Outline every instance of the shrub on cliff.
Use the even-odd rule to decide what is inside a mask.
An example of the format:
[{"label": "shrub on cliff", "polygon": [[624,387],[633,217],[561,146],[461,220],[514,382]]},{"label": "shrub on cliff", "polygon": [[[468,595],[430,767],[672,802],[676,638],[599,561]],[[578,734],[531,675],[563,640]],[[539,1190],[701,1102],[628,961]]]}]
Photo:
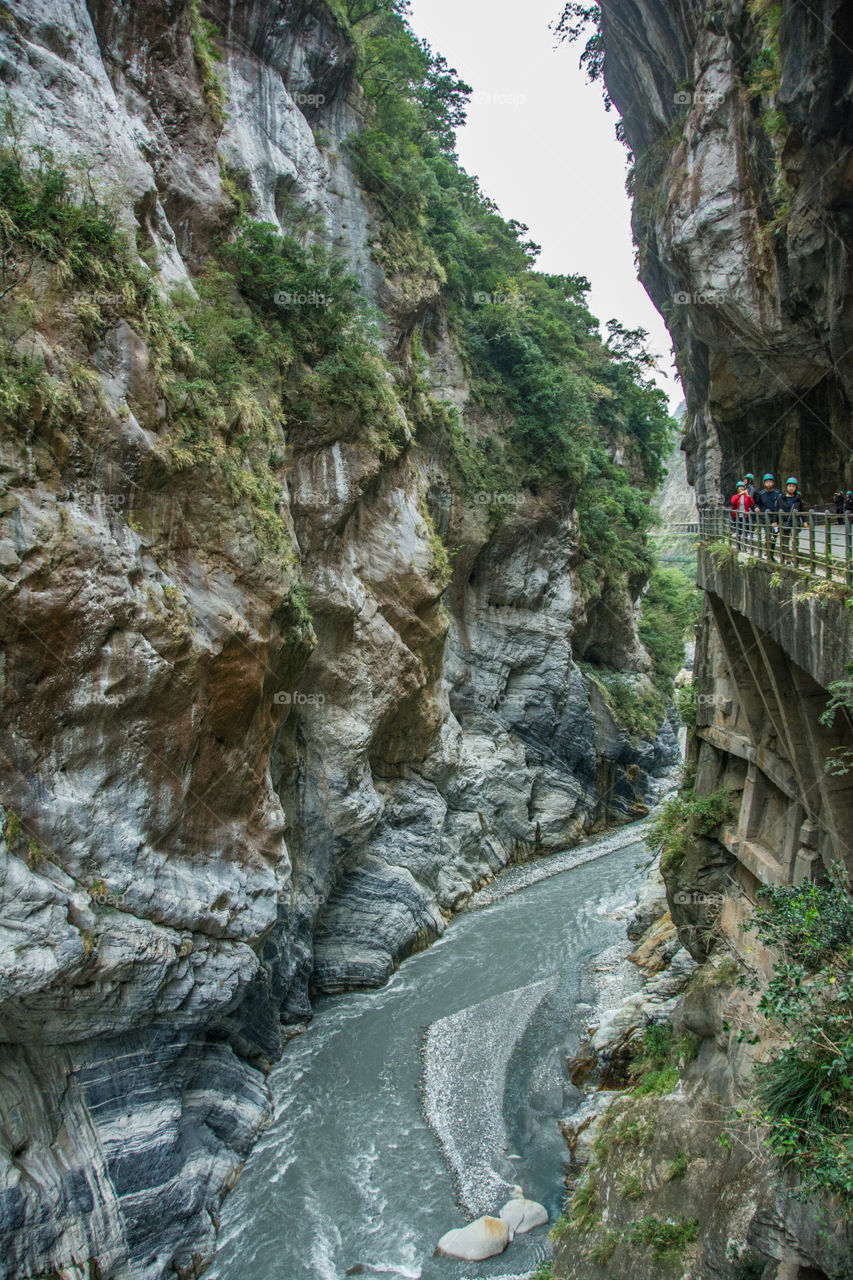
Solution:
[{"label": "shrub on cliff", "polygon": [[677,795],[667,800],[660,808],[649,826],[645,839],[650,848],[660,851],[662,873],[675,872],[682,865],[691,841],[699,837],[711,836],[718,826],[731,819],[733,812],[733,793],[724,787],[704,796],[697,796],[688,788],[683,788]]},{"label": "shrub on cliff", "polygon": [[758,1008],[765,1018],[778,1026],[783,1041],[771,1058],[755,1067],[756,1098],[771,1150],[797,1172],[805,1195],[821,1193],[837,1196],[848,1213],[853,1207],[853,941],[853,902],[838,871],[828,886],[811,883],[762,890],[755,923],[761,940],[777,949],[780,954]]}]

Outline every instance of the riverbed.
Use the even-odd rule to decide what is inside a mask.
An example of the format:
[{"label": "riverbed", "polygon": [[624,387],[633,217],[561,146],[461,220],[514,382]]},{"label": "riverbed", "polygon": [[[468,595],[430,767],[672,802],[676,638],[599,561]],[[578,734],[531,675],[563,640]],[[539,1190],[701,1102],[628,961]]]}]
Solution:
[{"label": "riverbed", "polygon": [[516,1239],[502,1256],[474,1265],[431,1256],[443,1233],[481,1213],[497,1211],[516,1182],[558,1217],[567,1149],[555,1121],[571,1108],[574,1092],[565,1075],[565,1057],[575,1049],[589,1017],[596,955],[624,939],[624,911],[642,881],[641,863],[647,859],[640,823],[594,839],[564,854],[509,870],[474,898],[430,949],[407,960],[382,990],[351,993],[320,1001],[309,1029],[290,1043],[270,1079],[276,1112],[223,1208],[219,1251],[209,1275],[216,1280],[343,1280],[348,1275],[404,1277],[410,1280],[460,1280],[464,1277],[523,1278],[549,1253],[546,1227]]}]

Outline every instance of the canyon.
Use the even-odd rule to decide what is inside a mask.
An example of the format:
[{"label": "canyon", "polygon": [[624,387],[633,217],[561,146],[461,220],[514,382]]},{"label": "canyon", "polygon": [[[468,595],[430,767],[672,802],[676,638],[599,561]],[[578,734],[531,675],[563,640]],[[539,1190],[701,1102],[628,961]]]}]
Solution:
[{"label": "canyon", "polygon": [[[637,817],[676,755],[675,731],[662,711],[645,731],[624,727],[608,693],[614,678],[635,698],[652,690],[651,661],[638,636],[638,604],[648,573],[589,571],[574,485],[552,481],[460,485],[453,461],[459,430],[484,457],[506,437],[507,413],[485,410],[441,292],[446,263],[407,272],[388,264],[386,219],[346,143],[371,117],[348,24],[322,0],[121,5],[93,0],[13,0],[0,6],[0,68],[7,107],[3,182],[21,222],[7,236],[2,471],[2,901],[0,1265],[1,1276],[189,1277],[202,1271],[215,1249],[221,1202],[272,1110],[267,1073],[319,994],[382,984],[404,957],[436,939],[473,891],[509,863],[563,849],[604,826]],[[361,377],[290,348],[333,301]],[[256,262],[291,263],[324,283],[253,295],[258,271],[221,254],[232,244]],[[228,362],[271,342],[287,375],[254,394]],[[633,483],[648,485],[631,432],[617,422],[603,430],[607,454]],[[354,288],[380,315],[378,350],[360,327]],[[575,302],[590,359],[609,360]],[[26,230],[39,209],[54,210],[39,243]]]},{"label": "canyon", "polygon": [[[603,341],[581,277],[540,275],[526,228],[503,221],[453,154],[468,86],[409,32],[399,0],[167,0],[0,0],[0,66],[6,116],[0,155],[0,696],[0,1276],[5,1280],[192,1280],[214,1262],[242,1274],[247,1220],[221,1224],[274,1184],[299,1131],[299,1070],[318,1055],[316,1087],[348,1057],[322,1054],[349,1017],[384,1026],[415,972],[453,977],[452,945],[486,974],[471,910],[514,875],[651,812],[664,875],[645,884],[618,955],[599,964],[628,998],[595,1005],[580,954],[528,957],[527,991],[470,978],[483,1017],[521,1026],[489,1064],[492,1080],[521,1043],[548,1069],[548,1116],[562,1088],[571,1102],[544,1142],[550,1177],[563,1133],[566,1185],[525,1186],[555,1212],[553,1280],[844,1280],[853,1275],[853,1238],[843,1196],[801,1184],[796,1149],[781,1162],[768,1150],[752,1084],[785,1051],[785,1031],[764,1014],[780,958],[754,926],[761,902],[820,901],[853,873],[850,563],[837,580],[733,547],[706,521],[746,471],[794,476],[814,509],[853,485],[851,452],[853,16],[842,0],[611,0],[567,7],[563,28],[593,24],[585,63],[621,116],[639,274],[672,333],[686,400],[682,445],[700,523],[697,577],[703,600],[692,679],[678,695],[690,727],[682,792],[655,810],[679,757],[672,687],[690,609],[663,592],[647,535],[673,432],[635,334]],[[598,918],[635,879],[624,854],[599,872],[608,902],[595,905],[595,862],[519,900],[518,921],[546,910],[560,950],[610,936]],[[440,1078],[439,1045],[469,1026],[469,1008],[434,1003],[424,1062]],[[534,990],[570,1063],[561,1086],[525,1002]],[[449,1180],[416,1114],[419,1063],[406,1058],[407,1104],[436,1188]],[[494,1210],[499,1183],[485,1195],[460,1157],[460,1202],[469,1213]],[[568,965],[573,986],[559,1007],[572,1043],[555,1032],[550,981]],[[300,1266],[322,1235],[335,1268],[342,1241],[307,1230]],[[277,1258],[277,1235],[262,1236],[261,1270]],[[540,1263],[541,1239],[529,1239],[523,1265]]]}]

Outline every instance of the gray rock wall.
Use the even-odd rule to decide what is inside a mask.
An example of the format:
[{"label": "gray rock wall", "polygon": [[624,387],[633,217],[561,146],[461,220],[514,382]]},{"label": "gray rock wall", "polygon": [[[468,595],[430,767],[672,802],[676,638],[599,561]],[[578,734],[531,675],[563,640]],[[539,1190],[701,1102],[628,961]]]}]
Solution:
[{"label": "gray rock wall", "polygon": [[840,0],[825,0],[809,6],[787,1],[777,8],[729,0],[603,0],[607,87],[623,117],[626,136],[636,157],[633,222],[642,279],[672,332],[689,407],[685,441],[690,475],[700,500],[731,493],[742,472],[796,474],[809,504],[820,508],[837,487],[853,488],[849,441],[853,309],[849,273],[851,168],[850,51],[853,40],[850,8]]},{"label": "gray rock wall", "polygon": [[[308,1016],[311,992],[382,982],[401,957],[437,936],[470,891],[511,860],[559,848],[601,825],[641,813],[651,777],[674,756],[671,732],[656,744],[628,741],[573,661],[572,635],[585,625],[575,512],[529,494],[495,532],[485,503],[454,506],[443,453],[427,435],[390,463],[353,444],[346,422],[329,421],[311,438],[282,438],[280,514],[294,547],[286,568],[264,559],[249,518],[208,475],[169,470],[158,440],[164,414],[145,341],[123,320],[109,328],[95,357],[105,417],[73,440],[2,433],[0,790],[7,836],[0,849],[0,1275],[6,1280],[57,1272],[150,1280],[165,1274],[194,1275],[214,1248],[219,1203],[270,1108],[263,1072],[282,1049],[282,1024]],[[348,259],[369,297],[383,308],[390,351],[424,299],[406,299],[371,260],[372,214],[339,145],[363,114],[350,48],[320,1],[211,6],[223,30],[228,116],[220,129],[206,107],[191,43],[188,4],[21,0],[0,10],[1,70],[22,143],[48,145],[61,163],[84,172],[158,266],[162,288],[187,283],[232,215],[221,169],[243,184],[259,216],[286,226],[294,208],[320,217],[318,235]],[[629,598],[612,612],[612,644],[640,681],[646,667]],[[464,411],[468,392],[459,357],[446,335],[437,344],[430,377]],[[461,549],[447,590],[436,562],[431,519]],[[308,587],[313,622],[305,623],[290,599],[297,573]],[[57,362],[63,335],[42,336],[45,360]]]}]

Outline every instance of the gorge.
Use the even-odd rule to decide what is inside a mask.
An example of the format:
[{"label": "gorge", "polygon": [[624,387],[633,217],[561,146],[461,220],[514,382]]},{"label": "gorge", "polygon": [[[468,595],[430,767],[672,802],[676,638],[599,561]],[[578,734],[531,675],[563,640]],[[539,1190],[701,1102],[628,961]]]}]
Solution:
[{"label": "gorge", "polygon": [[193,1276],[212,1257],[222,1201],[271,1108],[267,1072],[316,995],[381,984],[402,958],[439,936],[473,891],[508,863],[562,849],[606,825],[643,815],[653,779],[675,761],[665,636],[639,640],[637,606],[651,573],[645,494],[658,480],[670,430],[666,407],[629,340],[609,351],[585,305],[583,278],[539,276],[523,228],[503,222],[452,158],[453,134],[465,87],[407,31],[394,3],[371,6],[298,3],[136,5],[16,0],[0,7],[6,121],[2,168],[4,292],[3,434],[2,1017],[2,1275]]},{"label": "gorge", "polygon": [[[382,1274],[361,1228],[310,1227],[309,1160],[335,1138],[299,1118],[301,1070],[343,1126],[346,1098],[379,1072],[375,1103],[397,1107],[444,1213],[452,1182],[418,1113],[417,1031],[494,998],[503,1012],[558,973],[562,991],[543,1043],[508,1034],[499,1119],[530,1117],[543,1061],[550,1085],[523,1182],[557,1217],[552,1263],[540,1234],[512,1255],[540,1277],[733,1280],[844,1280],[853,1270],[842,1157],[811,1199],[800,1194],[806,1165],[774,1160],[748,1102],[755,1063],[777,1058],[786,1033],[758,1010],[777,954],[752,929],[759,891],[813,886],[822,912],[848,918],[828,890],[852,869],[851,586],[701,541],[694,710],[683,789],[652,816],[667,890],[630,922],[638,972],[668,995],[609,1012],[582,998],[588,957],[621,931],[602,917],[639,886],[635,833],[600,834],[647,815],[679,760],[673,690],[696,594],[656,566],[648,532],[675,432],[638,333],[597,325],[583,276],[541,274],[526,227],[504,220],[453,154],[469,87],[410,31],[399,0],[0,0],[4,134],[0,148],[0,693],[0,1278],[156,1280],[166,1276]],[[687,403],[683,444],[700,514],[726,501],[742,472],[796,474],[811,505],[853,485],[850,432],[853,19],[843,0],[605,0],[567,7],[558,32],[588,29],[586,64],[617,108],[628,147],[639,273],[672,332]],[[540,870],[591,837],[608,855],[523,890],[514,909],[469,910],[506,877]],[[285,1256],[259,1223],[267,1207],[285,1219],[294,1151],[301,1219]],[[459,1275],[425,1253],[427,1212],[391,1274]],[[409,1055],[384,1082],[379,1052],[397,1018]],[[829,956],[848,1007],[849,937],[840,931]],[[849,1127],[849,1079],[836,1064],[829,1104]],[[589,1115],[585,1140],[563,1116],[563,1088]],[[366,1168],[365,1223],[390,1189]],[[325,1047],[348,1028],[365,1037],[351,1055]],[[352,1144],[379,1124],[365,1105],[353,1117]],[[466,1213],[494,1207],[470,1194],[453,1167]],[[404,1240],[404,1203],[388,1212]]]}]

